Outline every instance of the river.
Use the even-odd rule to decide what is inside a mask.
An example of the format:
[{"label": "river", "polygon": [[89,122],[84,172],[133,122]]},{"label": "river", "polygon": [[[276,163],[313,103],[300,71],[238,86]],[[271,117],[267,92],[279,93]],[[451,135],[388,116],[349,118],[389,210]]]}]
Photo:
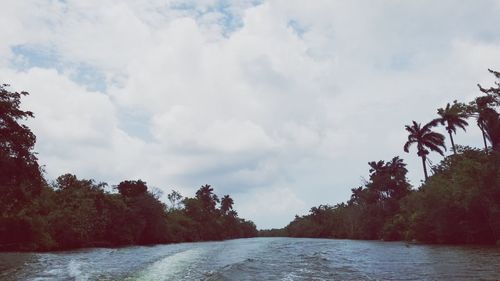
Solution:
[{"label": "river", "polygon": [[392,242],[316,239],[270,238],[254,238],[212,242],[171,244],[146,247],[139,246],[112,249],[106,248],[98,248],[59,252],[39,253],[0,253],[0,280],[190,280],[361,280],[500,280],[500,248],[496,247],[462,246],[408,245],[402,242]]}]

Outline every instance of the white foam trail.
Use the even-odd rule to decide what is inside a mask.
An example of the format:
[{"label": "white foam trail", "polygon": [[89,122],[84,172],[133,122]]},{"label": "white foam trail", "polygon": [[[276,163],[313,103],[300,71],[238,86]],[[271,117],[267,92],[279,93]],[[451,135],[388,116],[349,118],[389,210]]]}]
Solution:
[{"label": "white foam trail", "polygon": [[187,275],[194,270],[196,258],[200,256],[200,249],[193,249],[177,253],[160,260],[154,263],[150,266],[140,273],[138,277],[129,279],[127,280],[178,280]]}]

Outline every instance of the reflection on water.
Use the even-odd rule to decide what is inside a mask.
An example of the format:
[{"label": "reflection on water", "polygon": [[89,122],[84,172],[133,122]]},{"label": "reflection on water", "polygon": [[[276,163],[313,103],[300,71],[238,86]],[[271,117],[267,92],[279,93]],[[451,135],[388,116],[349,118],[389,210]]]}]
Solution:
[{"label": "reflection on water", "polygon": [[262,238],[232,240],[221,242],[188,243],[145,247],[131,247],[115,249],[88,249],[75,251],[44,253],[0,253],[0,280],[6,280],[446,280],[500,280],[500,248],[484,247],[409,245],[398,242],[386,242],[318,239]]}]

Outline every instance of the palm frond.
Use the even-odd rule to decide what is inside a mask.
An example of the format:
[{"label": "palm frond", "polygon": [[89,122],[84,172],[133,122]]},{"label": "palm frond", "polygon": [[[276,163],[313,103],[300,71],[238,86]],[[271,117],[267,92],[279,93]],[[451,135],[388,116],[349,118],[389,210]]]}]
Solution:
[{"label": "palm frond", "polygon": [[404,151],[407,153],[409,152],[409,148],[411,147],[414,142],[413,141],[409,141],[405,143],[404,147]]}]

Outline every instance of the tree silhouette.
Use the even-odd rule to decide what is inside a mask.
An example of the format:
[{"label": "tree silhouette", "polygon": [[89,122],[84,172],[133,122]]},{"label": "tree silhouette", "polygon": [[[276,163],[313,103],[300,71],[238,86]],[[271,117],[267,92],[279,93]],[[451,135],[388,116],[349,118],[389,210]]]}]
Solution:
[{"label": "tree silhouette", "polygon": [[141,180],[134,181],[136,180],[126,180],[126,181],[119,182],[121,183],[116,187],[119,191],[119,193],[126,197],[133,197],[141,195],[146,193],[147,189],[147,187],[146,182],[145,182]]},{"label": "tree silhouette", "polygon": [[171,193],[167,195],[167,197],[170,202],[171,209],[175,210],[180,208],[180,205],[183,199],[183,197],[180,193],[173,189]]},{"label": "tree silhouette", "polygon": [[407,171],[405,162],[398,156],[392,158],[392,160],[387,162],[383,161],[373,161],[368,163],[370,167],[370,183],[366,184],[368,188],[378,193],[379,199],[401,199],[410,191],[406,178]]},{"label": "tree silhouette", "polygon": [[66,174],[60,176],[49,184],[44,180],[33,149],[36,137],[22,121],[33,117],[33,112],[21,110],[21,99],[28,92],[10,92],[7,84],[0,84],[0,251],[11,250],[15,251],[59,250],[83,247],[107,247],[138,244],[144,245],[159,243],[216,240],[257,236],[256,225],[239,217],[233,209],[233,199],[228,195],[224,196],[220,209],[215,208],[220,201],[210,185],[202,186],[198,191],[195,198],[184,198],[176,190],[167,196],[172,208],[168,208],[160,201],[161,191],[157,188],[148,188],[146,182],[139,180],[125,180],[115,186],[119,194],[105,190],[107,184],[89,179],[79,179],[76,175]]},{"label": "tree silhouette", "polygon": [[417,155],[422,158],[422,162],[424,171],[425,180],[429,179],[428,178],[426,163],[427,155],[429,154],[429,150],[437,152],[442,155],[444,155],[444,151],[440,148],[442,147],[446,150],[444,143],[444,137],[442,134],[432,131],[431,128],[436,125],[436,121],[431,121],[423,126],[419,123],[413,121],[412,125],[406,125],[405,128],[409,133],[407,141],[404,146],[404,151],[408,153],[411,146],[415,143],[417,146]]},{"label": "tree silhouette", "polygon": [[486,152],[487,150],[486,138],[491,143],[493,150],[498,149],[500,142],[500,124],[499,115],[493,107],[492,105],[495,103],[493,96],[488,95],[486,96],[478,97],[475,101],[477,113],[477,123],[481,130],[483,135],[483,139],[485,146]]},{"label": "tree silhouette", "polygon": [[221,208],[220,206],[221,213],[225,215],[226,214],[231,210],[233,209],[233,206],[234,202],[232,198],[228,195],[226,195],[222,197],[221,202]]},{"label": "tree silhouette", "polygon": [[469,124],[467,122],[465,119],[469,116],[464,110],[465,105],[458,103],[454,101],[453,105],[447,104],[445,108],[440,108],[436,111],[440,117],[433,120],[436,122],[446,126],[446,129],[449,135],[453,150],[454,154],[456,154],[456,149],[453,137],[453,134],[456,134],[457,127],[462,129],[466,131],[465,127]]},{"label": "tree silhouette", "polygon": [[213,188],[209,185],[207,184],[200,187],[200,188],[196,193],[196,198],[201,201],[202,204],[205,211],[209,213],[213,213],[215,211],[215,207],[218,202],[219,204],[219,200],[217,195],[213,193]]},{"label": "tree silhouette", "polygon": [[[478,83],[479,90],[486,95],[478,97],[472,102],[471,102],[467,108],[469,114],[477,119],[477,124],[482,133],[485,151],[488,151],[487,139],[492,145],[493,150],[497,150],[500,145],[500,117],[497,111],[498,107],[500,107],[500,82],[495,82],[496,87],[484,88]],[[500,73],[489,69],[487,70],[494,75],[498,79],[500,79]]]},{"label": "tree silhouette", "polygon": [[35,153],[32,151],[36,141],[36,137],[26,125],[18,123],[22,120],[35,117],[31,111],[24,111],[20,109],[21,97],[29,94],[26,92],[12,92],[6,89],[10,85],[4,84],[0,84],[0,186],[1,190],[0,203],[0,214],[2,209],[12,209],[9,206],[25,202],[34,195],[38,195],[42,188],[43,180]]}]

